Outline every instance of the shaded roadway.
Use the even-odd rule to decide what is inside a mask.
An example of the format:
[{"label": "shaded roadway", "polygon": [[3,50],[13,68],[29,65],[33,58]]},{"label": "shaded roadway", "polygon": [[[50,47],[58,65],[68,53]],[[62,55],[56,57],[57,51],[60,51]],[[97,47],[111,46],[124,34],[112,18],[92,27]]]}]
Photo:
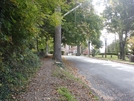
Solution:
[{"label": "shaded roadway", "polygon": [[103,101],[134,101],[134,66],[130,65],[113,62],[104,60],[100,60],[86,57],[82,56],[64,56],[66,60],[68,60],[74,63],[76,67],[79,71],[79,73],[86,77],[86,78],[90,83],[92,88],[97,94],[105,100]]}]

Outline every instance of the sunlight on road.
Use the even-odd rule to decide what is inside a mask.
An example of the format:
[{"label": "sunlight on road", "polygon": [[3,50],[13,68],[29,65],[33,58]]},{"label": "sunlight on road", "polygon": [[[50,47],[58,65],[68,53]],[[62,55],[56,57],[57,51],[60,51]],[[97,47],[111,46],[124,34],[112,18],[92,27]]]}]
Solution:
[{"label": "sunlight on road", "polygon": [[134,67],[122,67],[124,68],[120,67],[122,68],[116,68],[120,70],[129,72],[134,73]]},{"label": "sunlight on road", "polygon": [[124,79],[124,81],[129,82],[134,82],[134,75],[133,77]]},{"label": "sunlight on road", "polygon": [[116,97],[120,99],[122,98],[124,100],[104,100],[107,101],[129,101],[131,100],[125,100],[129,98],[133,99],[131,101],[134,101],[134,96],[133,98],[134,90],[134,67],[133,65],[129,65],[124,63],[119,63],[105,60],[101,60],[93,58],[91,58],[83,56],[65,56],[66,59],[70,61],[76,65],[76,67],[81,75],[85,76],[88,81],[90,81],[92,87],[96,89],[100,92],[101,96],[109,96],[115,98],[117,98]]},{"label": "sunlight on road", "polygon": [[99,64],[109,67],[113,67],[119,70],[125,71],[129,72],[134,73],[134,66],[129,65],[125,64],[118,63],[110,61],[104,60],[99,60],[95,59],[82,56],[65,56],[63,57],[74,59],[78,59],[80,61],[88,63]]}]

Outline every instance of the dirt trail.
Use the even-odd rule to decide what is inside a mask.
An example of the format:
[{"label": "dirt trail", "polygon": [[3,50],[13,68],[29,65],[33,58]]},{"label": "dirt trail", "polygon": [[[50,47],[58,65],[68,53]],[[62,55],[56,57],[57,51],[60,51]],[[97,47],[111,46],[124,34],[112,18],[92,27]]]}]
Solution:
[{"label": "dirt trail", "polygon": [[31,81],[29,84],[27,91],[27,92],[21,95],[20,98],[21,101],[50,101],[50,98],[54,97],[54,95],[52,95],[52,85],[51,85],[53,81],[51,77],[51,73],[53,65],[53,63],[51,59],[45,59],[43,60],[43,64],[42,66],[35,76]]}]

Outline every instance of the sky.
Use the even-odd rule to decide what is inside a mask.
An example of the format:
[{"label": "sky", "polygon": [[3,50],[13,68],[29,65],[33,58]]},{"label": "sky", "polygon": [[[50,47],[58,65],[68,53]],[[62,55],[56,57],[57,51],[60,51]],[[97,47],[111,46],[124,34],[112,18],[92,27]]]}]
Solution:
[{"label": "sky", "polygon": [[93,4],[96,12],[98,13],[102,13],[105,8],[106,7],[102,5],[105,3],[101,2],[99,1],[101,0],[93,0]]}]

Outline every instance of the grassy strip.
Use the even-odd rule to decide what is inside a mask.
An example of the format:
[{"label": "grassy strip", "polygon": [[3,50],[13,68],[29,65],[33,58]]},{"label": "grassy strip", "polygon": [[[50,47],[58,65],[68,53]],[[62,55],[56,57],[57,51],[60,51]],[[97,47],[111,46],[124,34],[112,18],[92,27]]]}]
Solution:
[{"label": "grassy strip", "polygon": [[[64,80],[68,80],[79,81],[81,79],[74,77],[74,74],[73,76],[69,69],[62,65],[63,66],[59,66],[59,64],[57,68],[54,69],[56,70],[53,70],[52,75],[53,76],[64,79]],[[58,67],[59,67],[59,68],[58,69]]]},{"label": "grassy strip", "polygon": [[101,56],[102,55],[96,55],[95,58],[107,60],[111,60],[112,61],[124,63],[134,65],[134,62],[130,62],[128,58],[126,56],[126,60],[125,60],[117,59],[119,58],[115,55],[112,55],[112,58],[111,55],[107,55],[107,57],[106,58]]},{"label": "grassy strip", "polygon": [[[100,99],[96,96],[91,91],[85,82],[82,80],[82,78],[80,78],[77,76],[76,71],[74,68],[72,68],[73,65],[69,62],[63,59],[63,62],[64,62],[64,66],[62,65],[63,66],[59,65],[58,66],[56,65],[55,69],[53,69],[52,74],[53,77],[56,77],[59,78],[59,80],[63,81],[65,84],[59,84],[59,85],[57,85],[57,91],[61,95],[61,98],[60,101],[78,101],[76,99],[79,99],[80,96],[79,93],[76,93],[76,92],[79,92],[80,89],[82,91],[82,95],[84,93],[87,94],[86,96],[88,96],[89,99],[93,101],[98,101]],[[76,85],[78,86],[78,89],[73,86],[76,86]],[[75,88],[76,92],[75,93],[73,88]],[[59,86],[59,85],[61,85]],[[76,74],[76,75],[75,74]],[[74,85],[73,85],[74,84]],[[86,92],[86,93],[85,92]],[[77,96],[76,96],[77,95]]]},{"label": "grassy strip", "polygon": [[59,89],[57,90],[59,94],[63,96],[61,99],[61,100],[72,101],[76,101],[75,97],[72,95],[68,89],[64,87],[59,87],[61,88],[57,88]]},{"label": "grassy strip", "polygon": [[[54,70],[53,68],[52,75],[54,77],[56,77],[62,80],[67,81],[68,80],[77,81],[78,79],[74,77],[71,73],[72,72],[68,72],[70,71],[66,68],[64,67],[63,69],[63,66],[59,65],[58,64],[55,68]],[[61,101],[78,101],[74,98],[76,97],[68,90],[68,88],[63,85],[62,84],[62,88],[61,86],[57,86],[57,92],[61,95],[60,100]]]},{"label": "grassy strip", "polygon": [[112,55],[112,58],[111,55],[107,55],[106,59],[104,54],[102,58],[102,55],[96,55],[95,58],[99,58],[111,60],[119,60],[117,55]]}]

